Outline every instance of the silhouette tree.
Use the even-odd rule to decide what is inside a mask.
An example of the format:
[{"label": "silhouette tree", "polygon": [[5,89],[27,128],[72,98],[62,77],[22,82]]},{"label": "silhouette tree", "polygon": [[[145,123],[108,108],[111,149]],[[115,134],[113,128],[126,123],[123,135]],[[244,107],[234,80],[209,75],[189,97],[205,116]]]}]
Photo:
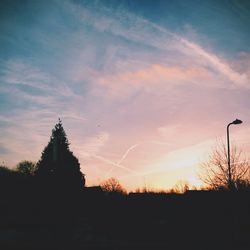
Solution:
[{"label": "silhouette tree", "polygon": [[101,187],[105,192],[114,193],[126,194],[126,191],[124,187],[122,187],[122,186],[116,178],[113,177],[105,181],[101,184]]},{"label": "silhouette tree", "polygon": [[248,160],[243,156],[242,151],[235,146],[232,147],[230,156],[231,162],[230,167],[231,165],[231,175],[232,183],[230,187],[229,186],[228,160],[227,149],[226,145],[222,141],[218,141],[214,148],[212,150],[207,161],[201,164],[202,173],[200,174],[200,178],[209,188],[214,189],[241,189],[249,185],[250,175],[249,177],[250,171],[250,165]]},{"label": "silhouette tree", "polygon": [[84,187],[85,183],[85,179],[84,174],[81,173],[80,169],[80,165],[78,160],[69,149],[69,143],[65,132],[60,119],[58,123],[57,123],[52,131],[52,134],[49,142],[42,153],[41,159],[38,162],[36,168],[35,175],[42,179],[46,179],[50,183],[52,183],[61,189],[80,189]]},{"label": "silhouette tree", "polygon": [[20,162],[19,162],[16,167],[16,170],[20,173],[26,176],[31,176],[33,175],[35,171],[36,165],[34,162],[25,160]]}]

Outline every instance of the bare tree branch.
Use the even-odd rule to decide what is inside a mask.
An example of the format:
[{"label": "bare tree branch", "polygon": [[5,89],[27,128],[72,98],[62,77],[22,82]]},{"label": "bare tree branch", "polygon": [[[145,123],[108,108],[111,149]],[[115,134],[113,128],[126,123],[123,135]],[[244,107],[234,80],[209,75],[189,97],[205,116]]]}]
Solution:
[{"label": "bare tree branch", "polygon": [[[208,187],[212,189],[229,188],[228,185],[229,176],[228,175],[228,162],[227,147],[223,141],[219,140],[216,144],[212,149],[207,162],[200,163],[200,167],[202,171],[202,174],[200,174],[200,178]],[[250,183],[250,165],[248,160],[243,154],[241,149],[238,149],[235,145],[231,149],[231,154],[230,158],[231,162],[230,167],[231,165],[231,176],[232,180],[233,188],[238,189],[240,185],[244,184],[245,185]]]}]

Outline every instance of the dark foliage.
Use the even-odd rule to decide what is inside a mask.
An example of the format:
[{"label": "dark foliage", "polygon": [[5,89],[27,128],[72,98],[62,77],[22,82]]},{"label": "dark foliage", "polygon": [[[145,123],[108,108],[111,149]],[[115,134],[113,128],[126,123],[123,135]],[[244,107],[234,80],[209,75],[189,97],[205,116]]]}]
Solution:
[{"label": "dark foliage", "polygon": [[34,162],[25,160],[20,162],[19,162],[16,167],[17,172],[18,172],[26,176],[32,176],[34,174],[36,165]]},{"label": "dark foliage", "polygon": [[54,126],[56,127],[52,130],[52,134],[49,142],[42,153],[41,159],[37,162],[37,169],[35,175],[42,181],[46,180],[46,185],[51,186],[51,185],[58,189],[74,190],[83,188],[85,184],[85,179],[84,175],[80,172],[80,165],[78,160],[69,149],[69,143],[65,132],[60,119],[59,118],[59,122]]}]

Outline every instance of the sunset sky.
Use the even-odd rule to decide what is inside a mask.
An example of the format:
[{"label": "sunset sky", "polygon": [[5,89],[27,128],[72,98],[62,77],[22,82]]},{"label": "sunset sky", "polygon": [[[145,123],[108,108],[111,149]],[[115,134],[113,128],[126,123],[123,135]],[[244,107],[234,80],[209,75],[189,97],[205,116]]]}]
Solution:
[{"label": "sunset sky", "polygon": [[237,118],[243,120],[243,124],[230,127],[232,142],[240,146],[247,154],[250,150],[250,2],[237,0],[192,0],[188,1],[178,0],[97,0],[13,1],[0,2],[0,162],[12,167],[22,160],[38,161],[44,148],[48,142],[52,129],[60,117],[71,144],[70,148],[80,161],[82,172],[86,174],[87,185],[96,185],[110,177],[116,177],[128,190],[139,187],[160,188],[169,188],[180,180],[188,181],[191,185],[202,185],[198,177],[199,163],[206,159],[207,155],[217,138],[225,139],[226,125]]}]

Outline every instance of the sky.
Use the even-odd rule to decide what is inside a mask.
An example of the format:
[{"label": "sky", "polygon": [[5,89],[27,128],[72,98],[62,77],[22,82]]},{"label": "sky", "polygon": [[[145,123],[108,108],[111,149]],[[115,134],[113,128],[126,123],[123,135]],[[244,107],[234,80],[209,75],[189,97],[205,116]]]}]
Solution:
[{"label": "sky", "polygon": [[0,163],[12,167],[22,160],[38,161],[44,148],[48,143],[52,129],[60,117],[69,140],[71,149],[80,162],[82,172],[86,174],[87,185],[97,185],[111,177],[115,177],[129,190],[144,187],[158,189],[168,189],[180,181],[187,181],[192,186],[198,186],[202,184],[199,178],[200,163],[206,159],[217,138],[225,139],[227,124],[237,118],[243,120],[243,124],[230,127],[231,141],[248,153],[250,149],[250,2],[241,0],[192,0],[188,1],[176,0],[91,0],[20,1],[14,0],[0,2]]}]

